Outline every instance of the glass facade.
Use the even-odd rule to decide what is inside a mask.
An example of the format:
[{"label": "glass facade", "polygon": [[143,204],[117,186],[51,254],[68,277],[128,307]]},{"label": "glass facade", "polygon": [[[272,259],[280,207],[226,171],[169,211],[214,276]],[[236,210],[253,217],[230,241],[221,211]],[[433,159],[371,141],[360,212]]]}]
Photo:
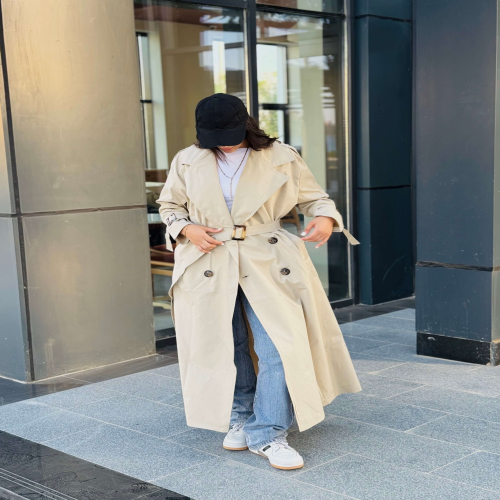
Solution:
[{"label": "glass facade", "polygon": [[[258,0],[256,16],[241,7],[243,2],[224,0],[218,5],[178,1],[144,0],[134,2],[135,24],[141,84],[140,99],[142,110],[152,281],[154,293],[155,329],[158,337],[174,333],[167,293],[173,266],[173,255],[166,251],[163,225],[159,217],[157,199],[167,177],[170,163],[177,152],[195,142],[194,110],[198,100],[217,92],[231,93],[242,99],[258,118],[260,125],[267,133],[296,148],[312,170],[317,180],[336,203],[347,224],[348,218],[348,166],[346,161],[344,36],[343,2],[339,0]],[[330,301],[350,300],[351,278],[348,242],[343,235],[335,233],[327,244],[315,250],[313,243],[307,245]],[[294,208],[283,222],[285,229],[299,234],[309,221]]]},{"label": "glass facade", "polygon": [[[347,205],[346,165],[344,152],[342,69],[342,20],[337,18],[323,18],[291,13],[257,12],[257,54],[259,117],[262,128],[282,141],[295,147],[313,172],[316,179],[336,203],[340,212],[346,215]],[[348,248],[346,239],[335,233],[327,244],[315,250],[315,243],[306,243],[311,257],[320,275],[326,292],[332,300],[348,299],[349,279],[347,258]],[[309,221],[294,210],[284,223],[289,231],[300,233]]]},{"label": "glass facade", "polygon": [[330,13],[335,14],[343,13],[343,0],[257,0],[257,4],[272,6],[290,9],[298,9],[306,11]]}]

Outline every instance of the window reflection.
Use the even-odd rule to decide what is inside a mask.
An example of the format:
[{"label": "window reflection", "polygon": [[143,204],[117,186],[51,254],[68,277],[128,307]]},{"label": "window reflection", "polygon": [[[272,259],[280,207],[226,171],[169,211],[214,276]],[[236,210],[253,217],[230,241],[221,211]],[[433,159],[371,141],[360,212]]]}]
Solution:
[{"label": "window reflection", "polygon": [[238,96],[246,103],[243,11],[189,3],[167,1],[135,0],[134,6],[141,87],[141,100],[145,151],[147,204],[149,228],[152,285],[154,292],[155,329],[158,340],[174,334],[168,295],[174,262],[172,253],[167,251],[165,245],[165,229],[158,213],[159,206],[156,201],[167,178],[169,165],[177,152],[193,144],[196,138],[194,111],[197,103],[203,98],[217,92],[229,93]]},{"label": "window reflection", "polygon": [[[317,181],[329,194],[346,220],[347,209],[345,156],[343,130],[341,45],[342,21],[335,18],[321,18],[295,14],[259,12],[257,17],[259,114],[260,123],[265,130],[297,149],[313,172]],[[310,255],[318,271],[324,287],[331,300],[341,300],[349,297],[349,276],[347,239],[337,232],[331,238],[328,244],[316,249],[313,244],[307,244]],[[289,214],[284,226],[289,230],[298,234],[309,221],[294,211]]]},{"label": "window reflection", "polygon": [[257,0],[257,4],[262,4],[271,6],[282,7],[290,9],[295,9],[306,10],[318,12],[332,13],[334,14],[343,12],[343,0]]}]

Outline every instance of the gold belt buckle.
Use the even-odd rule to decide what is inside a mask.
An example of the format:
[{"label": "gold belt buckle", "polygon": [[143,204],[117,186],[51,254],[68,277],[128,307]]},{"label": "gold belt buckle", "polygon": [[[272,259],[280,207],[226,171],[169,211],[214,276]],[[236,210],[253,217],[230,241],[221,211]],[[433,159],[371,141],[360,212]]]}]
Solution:
[{"label": "gold belt buckle", "polygon": [[[233,227],[232,238],[230,239],[235,240],[243,240],[245,239],[246,231],[246,226],[244,225],[234,225]],[[237,228],[242,230],[241,237],[236,237],[236,234]]]}]

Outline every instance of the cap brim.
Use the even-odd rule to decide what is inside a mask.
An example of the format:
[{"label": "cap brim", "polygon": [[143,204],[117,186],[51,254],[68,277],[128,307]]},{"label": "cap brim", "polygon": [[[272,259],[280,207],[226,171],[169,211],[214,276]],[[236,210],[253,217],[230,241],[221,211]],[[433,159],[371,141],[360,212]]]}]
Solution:
[{"label": "cap brim", "polygon": [[212,130],[197,128],[197,137],[202,148],[209,149],[221,146],[234,146],[240,144],[244,141],[246,134],[246,123],[243,123],[231,129],[222,129]]}]

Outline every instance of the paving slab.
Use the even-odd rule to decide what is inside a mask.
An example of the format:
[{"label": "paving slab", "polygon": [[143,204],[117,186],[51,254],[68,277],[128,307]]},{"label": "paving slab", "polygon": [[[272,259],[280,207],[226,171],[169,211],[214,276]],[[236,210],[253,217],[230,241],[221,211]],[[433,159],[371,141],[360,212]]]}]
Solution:
[{"label": "paving slab", "polygon": [[363,500],[498,500],[498,494],[456,482],[379,462],[359,456],[347,455],[296,476],[297,480],[323,488],[330,489],[353,498]]},{"label": "paving slab", "polygon": [[474,393],[482,395],[495,397],[500,395],[500,384],[495,380],[490,380],[493,378],[490,373],[480,368],[455,365],[433,365],[414,363],[410,362],[402,366],[398,366],[386,369],[377,373],[378,376],[393,379],[411,381],[417,383],[461,391]]},{"label": "paving slab", "polygon": [[295,481],[291,478],[280,477],[275,474],[258,469],[230,460],[217,459],[183,471],[152,481],[156,485],[181,493],[197,500],[249,500],[264,499],[302,500],[306,499],[323,500],[347,500],[345,497],[301,482]]},{"label": "paving slab", "polygon": [[389,328],[397,330],[405,330],[410,331],[415,333],[416,331],[415,321],[411,319],[406,319],[404,318],[391,316],[390,313],[381,315],[375,316],[355,321],[355,323],[362,325],[378,327],[383,328]]},{"label": "paving slab", "polygon": [[466,447],[431,439],[407,439],[415,436],[411,434],[361,422],[333,416],[335,417],[327,419],[311,429],[311,435],[318,435],[323,441],[325,446],[338,451],[362,455],[368,458],[384,461],[391,464],[427,472],[470,454],[473,450]]},{"label": "paving slab", "polygon": [[376,375],[364,373],[358,373],[357,375],[362,387],[363,394],[365,395],[378,397],[382,399],[397,395],[420,387],[423,385],[407,381],[392,379]]},{"label": "paving slab", "polygon": [[159,401],[171,394],[177,394],[181,393],[181,384],[180,380],[148,372],[142,372],[117,378],[107,381],[94,384],[94,386],[104,389],[152,400],[153,401]]},{"label": "paving slab", "polygon": [[159,402],[173,406],[179,407],[180,408],[184,408],[184,403],[182,393],[178,393],[174,394],[170,394],[159,400]]},{"label": "paving slab", "polygon": [[344,335],[344,339],[349,352],[361,352],[385,345],[387,345],[387,342],[366,339],[352,336],[348,335]]},{"label": "paving slab", "polygon": [[404,363],[401,361],[394,360],[368,355],[369,354],[351,352],[350,356],[354,366],[357,373],[375,373],[381,370],[395,366]]},{"label": "paving slab", "polygon": [[400,318],[409,319],[415,321],[416,317],[416,310],[412,308],[408,308],[388,313],[387,314],[388,316]]},{"label": "paving slab", "polygon": [[38,402],[57,407],[62,408],[70,409],[76,406],[79,406],[117,396],[116,392],[105,389],[95,384],[89,384],[78,388],[59,392],[37,398]]},{"label": "paving slab", "polygon": [[324,407],[325,412],[334,415],[339,416],[398,430],[405,431],[441,417],[447,414],[442,412],[398,403],[392,400],[386,400],[373,397],[363,396],[361,392],[354,394],[345,394],[338,397],[330,404]]},{"label": "paving slab", "polygon": [[23,424],[36,421],[36,420],[47,416],[55,412],[59,409],[39,402],[40,397],[33,399],[0,406],[0,430],[7,432],[9,432],[16,427]]},{"label": "paving slab", "polygon": [[480,450],[496,453],[500,450],[500,424],[472,418],[454,415],[447,415],[447,416],[408,431],[410,433],[441,440]]},{"label": "paving slab", "polygon": [[75,412],[97,420],[158,437],[165,437],[188,430],[183,409],[157,402],[124,395],[73,408]]},{"label": "paving slab", "polygon": [[111,425],[103,424],[98,427],[50,441],[47,446],[147,482],[152,479],[214,459],[211,455],[161,439]]},{"label": "paving slab", "polygon": [[341,330],[344,335],[355,335],[358,333],[370,331],[374,331],[379,328],[371,325],[360,324],[355,321],[353,322],[344,323],[339,325]]},{"label": "paving slab", "polygon": [[[59,409],[46,415],[30,421],[25,416],[12,423],[8,432],[19,437],[40,443],[44,443],[50,440],[80,431],[90,429],[101,424],[96,420],[79,415],[68,410]],[[8,429],[0,429],[7,431]]]},{"label": "paving slab", "polygon": [[453,480],[490,490],[500,492],[500,484],[499,480],[500,468],[500,455],[483,452],[478,452],[437,470],[433,474]]},{"label": "paving slab", "polygon": [[401,344],[416,347],[416,332],[405,330],[396,330],[388,328],[379,328],[375,330],[370,330],[358,333],[351,333],[347,335],[370,340],[382,341],[383,342]]},{"label": "paving slab", "polygon": [[500,399],[464,392],[452,390],[429,386],[424,386],[413,391],[398,395],[390,398],[391,400],[403,403],[469,417],[500,423]]}]

